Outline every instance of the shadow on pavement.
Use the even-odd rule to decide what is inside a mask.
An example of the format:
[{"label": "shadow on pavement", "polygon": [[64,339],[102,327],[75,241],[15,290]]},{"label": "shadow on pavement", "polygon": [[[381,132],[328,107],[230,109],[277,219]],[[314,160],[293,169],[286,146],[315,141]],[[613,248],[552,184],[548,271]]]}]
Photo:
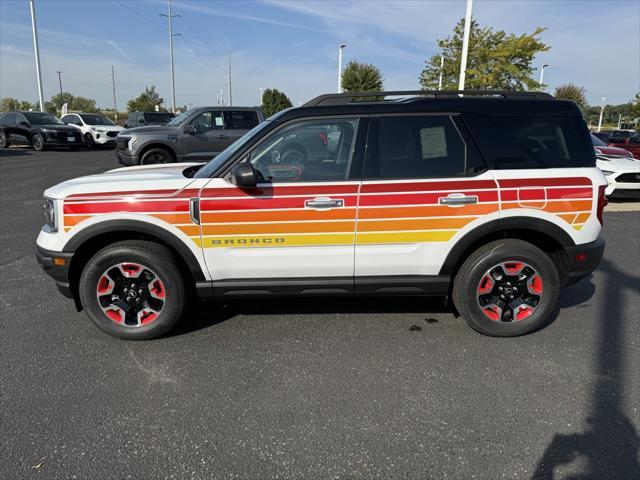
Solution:
[{"label": "shadow on pavement", "polygon": [[10,148],[12,149],[4,148],[0,150],[0,157],[16,156],[20,156],[33,155],[34,152],[31,150],[22,149],[18,149]]},{"label": "shadow on pavement", "polygon": [[[624,294],[637,291],[640,284],[640,277],[630,276],[619,270],[608,260],[603,260],[599,269],[606,275],[604,299],[599,318],[598,339],[594,375],[596,379],[591,400],[592,410],[587,420],[588,427],[585,432],[567,435],[557,433],[544,452],[532,478],[536,480],[587,480],[640,478],[640,464],[638,458],[640,450],[640,438],[632,422],[623,412],[623,387],[627,377],[624,350],[625,327],[624,322]],[[559,474],[555,469],[566,470],[567,474]],[[580,473],[568,472],[577,468],[581,469]]]}]

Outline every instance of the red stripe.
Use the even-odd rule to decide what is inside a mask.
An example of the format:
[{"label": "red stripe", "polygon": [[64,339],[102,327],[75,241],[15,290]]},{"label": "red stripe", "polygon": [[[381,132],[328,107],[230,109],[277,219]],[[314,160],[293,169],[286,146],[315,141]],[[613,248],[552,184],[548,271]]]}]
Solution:
[{"label": "red stripe", "polygon": [[64,214],[92,214],[105,213],[128,212],[135,213],[158,212],[189,212],[189,203],[185,200],[170,200],[161,202],[153,201],[117,202],[111,202],[79,203],[69,204],[65,202],[64,209]]},{"label": "red stripe", "polygon": [[[579,198],[592,198],[592,188],[575,187],[577,188],[570,188],[548,189],[546,191],[546,198],[550,200],[566,199],[567,200]],[[518,190],[503,190],[501,193],[501,201],[518,201]],[[530,200],[529,198],[523,197],[523,193],[527,190],[520,190],[520,200]]]},{"label": "red stripe", "polygon": [[471,189],[489,189],[496,188],[496,183],[491,180],[472,180],[468,181],[460,180],[455,181],[438,181],[432,182],[398,183],[363,184],[361,192],[366,193],[398,192],[417,191],[431,191],[452,190],[465,191]]},{"label": "red stripe", "polygon": [[132,197],[137,198],[152,195],[164,198],[168,197],[175,198],[186,198],[196,196],[198,195],[199,189],[191,189],[177,190],[174,189],[170,190],[145,190],[125,191],[109,192],[91,193],[73,194],[65,198],[65,201],[79,201],[85,198],[90,199],[94,199],[98,197],[106,197],[110,198],[117,197]]},{"label": "red stripe", "polygon": [[205,188],[202,192],[202,197],[258,197],[262,196],[267,197],[272,197],[287,195],[303,195],[316,196],[330,194],[356,194],[358,190],[358,184],[351,185],[319,185],[297,186],[280,186],[268,188],[258,188],[242,189],[233,187],[227,188]]},{"label": "red stripe", "polygon": [[[439,199],[447,197],[449,193],[440,192],[436,193],[392,195],[380,195],[360,196],[360,206],[403,205],[416,205],[439,204]],[[495,202],[499,199],[496,191],[476,191],[468,192],[464,194],[478,196],[479,202]]]},{"label": "red stripe", "polygon": [[565,178],[550,178],[528,179],[499,179],[498,181],[500,188],[513,188],[529,186],[537,186],[541,187],[546,186],[555,186],[592,185],[591,179],[584,177],[567,177]]},{"label": "red stripe", "polygon": [[[304,204],[306,200],[312,200],[315,196],[290,198],[247,198],[223,200],[201,200],[201,211],[232,210],[263,209],[278,209],[305,208]],[[334,197],[331,198],[344,200],[344,206],[349,207],[355,207],[357,203],[357,197]]]}]

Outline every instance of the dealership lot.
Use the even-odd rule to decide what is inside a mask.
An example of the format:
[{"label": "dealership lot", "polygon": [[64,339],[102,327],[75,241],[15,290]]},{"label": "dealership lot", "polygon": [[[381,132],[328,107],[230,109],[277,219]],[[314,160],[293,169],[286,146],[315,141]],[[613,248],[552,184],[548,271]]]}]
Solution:
[{"label": "dealership lot", "polygon": [[286,300],[200,305],[172,337],[135,344],[104,335],[55,290],[53,282],[40,271],[32,251],[42,221],[41,194],[46,187],[75,176],[100,172],[117,166],[113,150],[36,152],[15,148],[0,151],[0,217],[2,344],[3,373],[0,377],[3,447],[0,477],[5,478],[229,478],[373,478],[633,478],[639,474],[640,424],[640,325],[640,214],[636,211],[605,214],[604,235],[608,244],[601,267],[592,277],[564,290],[555,321],[543,331],[521,338],[497,339],[480,336],[442,307],[438,299]]}]

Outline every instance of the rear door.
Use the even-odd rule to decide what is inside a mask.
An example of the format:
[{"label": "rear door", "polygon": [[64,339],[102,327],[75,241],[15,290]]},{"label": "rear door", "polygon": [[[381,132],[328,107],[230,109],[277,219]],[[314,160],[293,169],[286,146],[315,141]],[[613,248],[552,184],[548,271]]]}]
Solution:
[{"label": "rear door", "polygon": [[0,125],[5,133],[9,141],[15,141],[16,139],[15,135],[16,131],[16,113],[8,113],[3,115],[0,121]]},{"label": "rear door", "polygon": [[[466,232],[485,221],[499,218],[499,209],[496,183],[488,173],[462,123],[456,115],[440,114],[420,114],[416,115],[393,115],[372,117],[370,126],[363,180],[359,198],[355,253],[356,290],[361,291],[392,291],[400,281],[407,288],[420,292],[426,276],[434,276],[438,274],[448,253],[457,240]],[[413,277],[416,286],[406,285]]]}]

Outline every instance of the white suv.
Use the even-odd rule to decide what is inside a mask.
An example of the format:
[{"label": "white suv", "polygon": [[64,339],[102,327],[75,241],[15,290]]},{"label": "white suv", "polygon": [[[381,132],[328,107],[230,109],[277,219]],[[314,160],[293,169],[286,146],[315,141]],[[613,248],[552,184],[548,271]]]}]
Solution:
[{"label": "white suv", "polygon": [[98,145],[115,145],[117,134],[124,129],[117,125],[110,119],[102,114],[90,113],[74,113],[66,115],[61,119],[64,123],[78,127],[81,131],[83,135],[83,139],[85,143],[90,149]]}]

